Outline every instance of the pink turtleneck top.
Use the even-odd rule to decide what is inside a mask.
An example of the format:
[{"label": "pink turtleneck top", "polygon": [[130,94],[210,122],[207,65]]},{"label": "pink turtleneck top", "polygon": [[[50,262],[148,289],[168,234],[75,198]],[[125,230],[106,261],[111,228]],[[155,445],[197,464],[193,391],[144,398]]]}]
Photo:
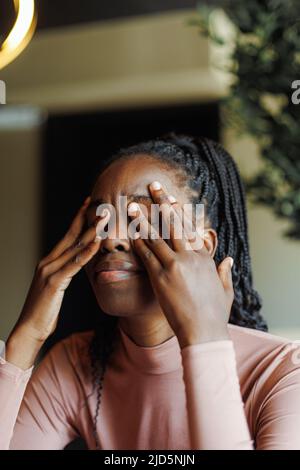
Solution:
[{"label": "pink turtleneck top", "polygon": [[[181,349],[176,336],[154,347],[140,347],[121,329],[117,348],[114,352],[104,378],[97,430],[100,446],[104,450],[145,449],[150,450],[225,449],[300,449],[300,348],[298,344],[270,334],[250,329],[229,325],[230,339],[187,346]],[[88,346],[92,336],[92,332],[74,334],[56,344],[36,368],[24,371],[2,358],[0,362],[0,449],[61,449],[78,436],[84,438],[89,449],[94,449],[93,421],[96,405],[96,393],[93,389]]]}]

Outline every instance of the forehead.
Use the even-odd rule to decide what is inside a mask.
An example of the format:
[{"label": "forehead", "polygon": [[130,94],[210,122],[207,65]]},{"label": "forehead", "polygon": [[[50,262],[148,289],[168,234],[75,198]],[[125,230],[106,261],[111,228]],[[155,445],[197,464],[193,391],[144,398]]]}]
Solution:
[{"label": "forehead", "polygon": [[148,195],[149,193],[148,187],[151,182],[156,181],[160,181],[164,189],[176,197],[182,194],[183,188],[179,183],[179,177],[180,171],[173,169],[165,164],[153,158],[143,155],[136,155],[129,158],[122,158],[112,163],[104,172],[99,175],[93,191],[94,196],[114,197],[121,194],[132,194],[136,193]]}]

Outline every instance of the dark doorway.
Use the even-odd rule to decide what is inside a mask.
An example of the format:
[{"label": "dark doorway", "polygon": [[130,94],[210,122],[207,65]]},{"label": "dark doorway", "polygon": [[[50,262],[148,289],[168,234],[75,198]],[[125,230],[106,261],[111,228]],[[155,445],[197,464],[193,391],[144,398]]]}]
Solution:
[{"label": "dark doorway", "polygon": [[[98,171],[100,162],[122,147],[172,131],[206,136],[215,140],[219,139],[219,107],[217,103],[190,105],[85,114],[50,116],[46,131],[43,173],[43,232],[42,239],[43,255],[50,251],[67,229],[77,209],[83,200],[89,193]],[[96,302],[84,272],[80,272],[73,280],[66,293],[56,332],[48,341],[45,350],[58,340],[75,331],[80,331],[92,328],[98,312]]]}]

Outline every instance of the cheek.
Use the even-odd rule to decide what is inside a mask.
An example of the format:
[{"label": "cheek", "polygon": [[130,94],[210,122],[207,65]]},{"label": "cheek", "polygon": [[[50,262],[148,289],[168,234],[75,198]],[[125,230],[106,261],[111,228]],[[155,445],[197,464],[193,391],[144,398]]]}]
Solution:
[{"label": "cheek", "polygon": [[89,280],[92,285],[93,281],[93,277],[92,262],[92,261],[93,259],[89,261],[84,267],[84,269]]}]

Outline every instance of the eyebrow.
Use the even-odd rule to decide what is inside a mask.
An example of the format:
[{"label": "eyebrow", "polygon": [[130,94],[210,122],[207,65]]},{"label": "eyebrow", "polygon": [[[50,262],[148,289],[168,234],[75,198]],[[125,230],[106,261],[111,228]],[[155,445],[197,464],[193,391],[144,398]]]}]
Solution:
[{"label": "eyebrow", "polygon": [[154,202],[151,196],[150,196],[146,194],[133,194],[126,196],[129,198],[127,199],[133,200],[131,199],[138,200],[150,200],[148,201]]},{"label": "eyebrow", "polygon": [[[134,200],[136,201],[145,200],[152,202],[154,202],[151,196],[150,196],[146,194],[141,194],[133,193],[135,194],[126,195],[129,201]],[[87,209],[88,210],[97,207],[102,204],[107,204],[107,200],[106,202],[104,199],[98,198],[92,201],[91,201]]]}]

